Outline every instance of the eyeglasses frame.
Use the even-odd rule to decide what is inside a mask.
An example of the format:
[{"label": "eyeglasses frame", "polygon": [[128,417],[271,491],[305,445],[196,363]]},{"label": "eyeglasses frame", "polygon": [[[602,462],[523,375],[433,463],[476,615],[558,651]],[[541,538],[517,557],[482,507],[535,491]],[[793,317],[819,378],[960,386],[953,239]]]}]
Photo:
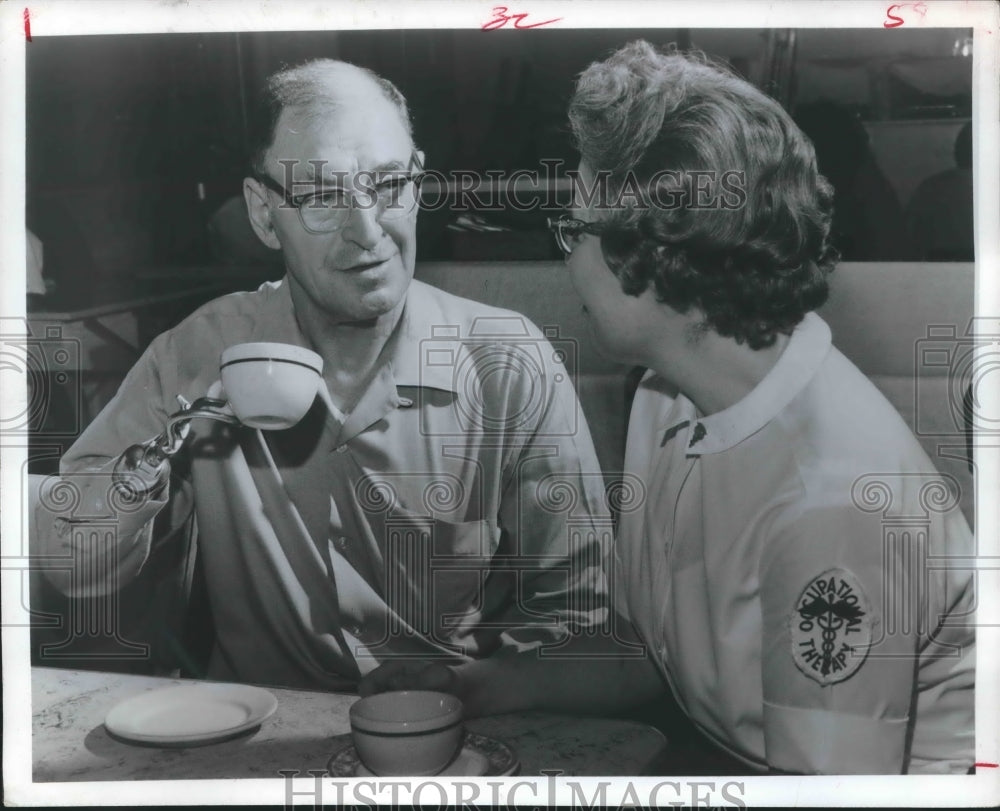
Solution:
[{"label": "eyeglasses frame", "polygon": [[563,215],[558,218],[547,218],[547,227],[552,232],[558,247],[567,259],[576,246],[571,246],[563,229],[575,231],[571,238],[584,233],[598,236],[605,230],[603,225],[599,223],[589,222]]},{"label": "eyeglasses frame", "polygon": [[[281,183],[266,173],[253,174],[255,179],[268,189],[280,195],[286,204],[296,209],[303,229],[310,233],[317,234],[325,234],[334,233],[344,227],[348,222],[350,214],[336,227],[328,230],[318,230],[307,225],[303,216],[302,209],[312,200],[337,188],[332,188],[322,191],[314,191],[299,195],[294,195]],[[416,149],[411,152],[409,166],[413,167],[402,172],[393,170],[386,171],[385,174],[400,178],[404,178],[409,182],[417,183],[424,172],[424,168]]]}]

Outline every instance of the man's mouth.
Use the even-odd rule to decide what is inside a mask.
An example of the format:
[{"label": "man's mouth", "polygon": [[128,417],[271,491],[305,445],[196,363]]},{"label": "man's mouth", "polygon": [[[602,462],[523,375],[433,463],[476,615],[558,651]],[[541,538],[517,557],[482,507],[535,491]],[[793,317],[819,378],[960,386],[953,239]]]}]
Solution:
[{"label": "man's mouth", "polygon": [[367,260],[363,262],[359,262],[340,269],[345,273],[363,273],[367,270],[373,270],[381,267],[393,257],[388,256],[383,259],[379,259]]},{"label": "man's mouth", "polygon": [[388,258],[380,260],[361,262],[344,269],[347,272],[364,272],[364,271],[380,267],[388,261]]}]

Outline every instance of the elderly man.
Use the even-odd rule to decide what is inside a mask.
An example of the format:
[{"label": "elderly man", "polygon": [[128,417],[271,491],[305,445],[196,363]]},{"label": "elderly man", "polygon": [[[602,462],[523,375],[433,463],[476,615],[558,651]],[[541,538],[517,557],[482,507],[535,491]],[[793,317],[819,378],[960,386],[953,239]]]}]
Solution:
[{"label": "elderly man", "polygon": [[[210,678],[342,690],[387,658],[415,655],[457,661],[564,641],[568,632],[602,621],[601,568],[608,526],[598,464],[569,376],[541,332],[519,315],[458,298],[414,280],[417,177],[424,155],[414,147],[406,101],[391,83],[360,67],[323,59],[274,75],[266,86],[267,121],[244,192],[253,229],[266,246],[283,251],[287,273],[282,281],[215,300],[154,341],[111,402],[62,459],[62,476],[80,490],[76,515],[115,516],[118,536],[111,551],[100,551],[74,530],[82,520],[57,513],[51,532],[41,531],[47,553],[75,557],[75,573],[49,572],[64,592],[99,594],[134,576],[150,553],[152,519],[169,500],[166,462],[145,475],[144,496],[122,506],[109,476],[125,448],[159,434],[176,404],[218,392],[220,352],[245,342],[282,342],[312,349],[323,358],[323,378],[329,393],[293,428],[271,432],[194,419],[172,474],[188,464],[216,638],[208,673]],[[546,493],[568,485],[577,495],[572,515]],[[43,506],[36,520],[52,520]]]}]

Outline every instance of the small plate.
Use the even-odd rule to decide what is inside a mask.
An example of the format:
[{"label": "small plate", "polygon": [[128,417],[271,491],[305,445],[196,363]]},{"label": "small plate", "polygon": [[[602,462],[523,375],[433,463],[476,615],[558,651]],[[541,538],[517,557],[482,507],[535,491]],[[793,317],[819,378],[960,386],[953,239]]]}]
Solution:
[{"label": "small plate", "polygon": [[134,743],[164,746],[197,746],[231,738],[257,727],[277,709],[277,701],[274,695],[263,689],[246,685],[210,683],[166,687],[146,692],[128,699],[115,706],[105,718],[105,727],[112,736]]},{"label": "small plate", "polygon": [[[516,756],[510,747],[498,740],[467,731],[463,748],[454,760],[442,771],[434,776],[506,776],[516,774],[519,768],[519,763]],[[327,769],[329,777],[376,776],[361,763],[353,744],[350,743],[337,751],[328,763]]]}]

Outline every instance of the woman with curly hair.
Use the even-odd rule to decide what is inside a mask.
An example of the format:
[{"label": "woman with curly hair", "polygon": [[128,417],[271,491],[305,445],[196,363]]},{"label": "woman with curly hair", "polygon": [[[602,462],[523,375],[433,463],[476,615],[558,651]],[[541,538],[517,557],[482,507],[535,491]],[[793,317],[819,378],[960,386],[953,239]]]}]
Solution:
[{"label": "woman with curly hair", "polygon": [[[780,105],[746,82],[699,56],[660,51],[637,41],[582,73],[568,113],[581,156],[573,214],[551,224],[599,344],[613,358],[647,368],[633,402],[626,449],[626,475],[646,496],[621,514],[610,578],[618,620],[603,639],[579,639],[552,654],[488,659],[455,668],[387,664],[362,686],[366,691],[417,684],[455,690],[474,714],[537,707],[615,711],[642,701],[675,702],[704,738],[750,770],[801,773],[965,772],[973,765],[973,597],[970,571],[927,562],[974,555],[971,532],[958,509],[941,512],[926,508],[926,489],[946,484],[906,425],[876,388],[831,343],[830,329],[814,310],[824,303],[836,255],[829,242],[833,192],[817,169],[813,147]],[[923,518],[920,533],[890,526],[892,517]]]}]

